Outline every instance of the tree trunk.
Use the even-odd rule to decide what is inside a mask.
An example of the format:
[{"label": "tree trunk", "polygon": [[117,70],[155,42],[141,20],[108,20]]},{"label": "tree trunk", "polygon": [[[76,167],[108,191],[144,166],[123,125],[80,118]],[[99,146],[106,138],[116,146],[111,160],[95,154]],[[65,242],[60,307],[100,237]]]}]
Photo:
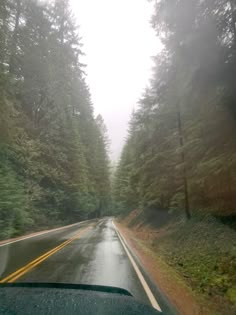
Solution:
[{"label": "tree trunk", "polygon": [[21,0],[16,0],[16,12],[14,28],[13,32],[11,49],[10,54],[10,58],[9,69],[10,73],[14,73],[15,71],[15,65],[17,64],[16,59],[17,51],[16,53],[17,47],[17,38],[19,29],[19,25],[21,10]]},{"label": "tree trunk", "polygon": [[235,8],[232,0],[229,0],[231,15],[231,25],[234,38],[234,45],[236,45],[236,23]]},{"label": "tree trunk", "polygon": [[191,216],[189,206],[189,197],[188,184],[186,167],[185,162],[185,156],[183,148],[184,144],[183,137],[182,123],[181,118],[180,107],[178,103],[177,106],[177,116],[178,126],[179,142],[181,150],[181,161],[183,165],[183,180],[184,188],[185,206],[185,210],[186,218],[190,220]]}]

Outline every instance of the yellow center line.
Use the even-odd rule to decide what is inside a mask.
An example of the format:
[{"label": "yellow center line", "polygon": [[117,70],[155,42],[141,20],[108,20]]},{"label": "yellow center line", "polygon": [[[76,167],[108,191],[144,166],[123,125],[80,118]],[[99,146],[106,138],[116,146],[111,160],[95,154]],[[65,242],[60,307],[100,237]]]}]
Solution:
[{"label": "yellow center line", "polygon": [[40,256],[23,267],[17,270],[8,276],[0,280],[0,283],[4,283],[7,282],[11,283],[15,281],[26,273],[28,272],[35,267],[54,254],[60,250],[73,241],[78,238],[88,230],[92,227],[90,226],[89,226],[78,233],[74,236],[68,240],[59,245],[51,250]]}]

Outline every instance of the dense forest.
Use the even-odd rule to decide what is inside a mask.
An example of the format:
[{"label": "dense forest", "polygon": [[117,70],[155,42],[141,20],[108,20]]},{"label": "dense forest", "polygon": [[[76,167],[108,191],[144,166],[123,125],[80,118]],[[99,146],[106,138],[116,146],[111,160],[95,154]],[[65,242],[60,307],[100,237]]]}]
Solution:
[{"label": "dense forest", "polygon": [[17,235],[23,232],[98,216],[105,212],[110,199],[108,144],[105,125],[101,116],[94,117],[89,89],[86,83],[85,66],[80,60],[83,54],[81,39],[78,32],[78,28],[70,11],[68,0],[37,1],[27,0],[0,0],[0,7],[0,237],[5,238]]},{"label": "dense forest", "polygon": [[[98,216],[108,212],[111,201],[109,174],[108,142],[105,125],[101,116],[95,117],[88,87],[86,83],[86,67],[81,61],[83,53],[79,31],[69,7],[69,0],[36,1],[28,0],[2,0],[0,4],[0,218],[0,237],[4,238],[20,234],[25,231]],[[152,214],[158,209],[165,211],[183,213],[188,219],[197,211],[227,217],[236,216],[236,94],[235,90],[236,58],[236,3],[232,0],[185,0],[177,1],[161,0],[154,3],[154,12],[151,21],[156,34],[162,41],[163,49],[154,59],[153,76],[130,120],[128,136],[112,182],[114,212],[126,214],[138,208]]]},{"label": "dense forest", "polygon": [[113,186],[115,206],[115,211],[126,214],[135,209],[143,209],[146,214],[150,213],[154,214],[156,209],[176,213],[181,213],[188,219],[197,212],[218,217],[233,217],[236,213],[236,94],[235,86],[236,66],[236,2],[232,0],[162,0],[154,2],[154,12],[151,21],[156,34],[160,38],[164,48],[154,59],[153,75],[148,87],[140,100],[138,109],[134,112],[130,121],[128,136],[114,178]]}]

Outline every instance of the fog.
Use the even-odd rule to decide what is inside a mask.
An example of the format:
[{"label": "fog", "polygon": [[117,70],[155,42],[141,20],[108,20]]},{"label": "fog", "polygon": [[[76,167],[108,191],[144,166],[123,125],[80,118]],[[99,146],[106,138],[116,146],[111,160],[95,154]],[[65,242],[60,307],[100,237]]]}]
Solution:
[{"label": "fog", "polygon": [[71,0],[73,12],[80,27],[80,36],[82,37],[83,47],[85,54],[83,62],[87,63],[87,81],[89,85],[96,114],[100,113],[103,117],[107,126],[110,140],[111,140],[111,158],[113,161],[117,160],[121,151],[127,131],[128,121],[132,110],[137,106],[137,102],[149,80],[151,75],[152,63],[151,56],[156,55],[161,46],[151,26],[150,21],[152,11],[152,4],[145,0],[103,0],[99,1],[93,0]]}]

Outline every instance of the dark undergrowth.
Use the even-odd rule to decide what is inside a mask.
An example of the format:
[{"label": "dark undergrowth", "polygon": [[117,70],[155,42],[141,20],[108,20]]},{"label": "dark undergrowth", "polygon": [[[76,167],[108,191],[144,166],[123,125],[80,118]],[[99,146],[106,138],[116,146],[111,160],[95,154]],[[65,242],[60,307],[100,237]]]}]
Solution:
[{"label": "dark undergrowth", "polygon": [[202,217],[196,216],[187,222],[183,221],[169,226],[169,233],[165,234],[154,242],[155,249],[162,254],[166,261],[180,272],[191,286],[193,290],[202,294],[216,304],[219,304],[221,308],[221,314],[236,314],[236,234],[235,230],[212,217]]},{"label": "dark undergrowth", "polygon": [[172,267],[182,276],[192,289],[207,302],[219,309],[219,314],[236,314],[236,241],[235,218],[217,218],[209,215],[205,216],[198,214],[194,214],[191,220],[187,221],[183,218],[178,217],[174,217],[166,224],[166,219],[156,213],[155,217],[143,219],[143,215],[141,212],[135,221],[129,223],[130,226],[134,225],[144,227],[144,225],[160,230],[152,240],[152,248]]}]

